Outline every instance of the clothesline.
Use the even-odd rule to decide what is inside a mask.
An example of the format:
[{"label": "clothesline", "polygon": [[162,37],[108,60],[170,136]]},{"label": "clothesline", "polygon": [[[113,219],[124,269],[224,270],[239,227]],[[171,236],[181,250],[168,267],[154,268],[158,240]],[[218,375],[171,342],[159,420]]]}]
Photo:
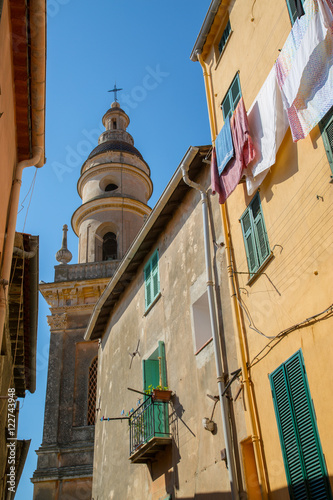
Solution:
[{"label": "clothesline", "polygon": [[333,106],[333,0],[305,0],[303,10],[298,6],[298,16],[284,45],[274,65],[247,114],[242,98],[231,119],[227,119],[215,141],[216,154],[212,155],[211,178],[213,192],[219,192],[219,202],[223,204],[236,187],[241,177],[245,174],[248,194],[252,195],[263,181],[271,167],[275,164],[276,155],[288,128],[290,126],[294,142],[306,137]]}]

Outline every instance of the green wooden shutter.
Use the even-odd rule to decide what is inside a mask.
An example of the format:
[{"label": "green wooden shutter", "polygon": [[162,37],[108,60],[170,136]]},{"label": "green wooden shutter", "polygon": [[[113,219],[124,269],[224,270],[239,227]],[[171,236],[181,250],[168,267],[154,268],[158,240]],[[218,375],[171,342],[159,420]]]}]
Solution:
[{"label": "green wooden shutter", "polygon": [[156,250],[146,265],[144,269],[145,291],[145,305],[146,309],[151,305],[154,300],[158,295],[160,291],[159,268],[159,261],[158,250]]},{"label": "green wooden shutter", "polygon": [[229,116],[230,118],[234,111],[241,97],[241,89],[240,84],[239,77],[238,73],[237,73],[228,90],[222,102],[221,106],[224,120]]},{"label": "green wooden shutter", "polygon": [[248,208],[241,218],[242,229],[243,233],[244,240],[248,266],[250,274],[255,272],[258,269],[259,265],[257,254],[255,247],[255,241],[253,228],[251,222],[251,218],[250,209]]},{"label": "green wooden shutter", "polygon": [[297,18],[296,4],[295,0],[286,0],[287,5],[289,14],[291,21],[292,24],[295,24],[294,23]]},{"label": "green wooden shutter", "polygon": [[261,207],[260,200],[258,193],[257,193],[253,200],[251,204],[253,221],[254,225],[254,231],[256,242],[256,246],[258,254],[259,262],[259,266],[263,263],[269,255],[270,249],[267,235],[263,216]]},{"label": "green wooden shutter", "polygon": [[231,90],[230,88],[231,93],[231,97],[233,105],[233,111],[235,110],[239,101],[241,96],[241,92],[239,79],[238,72],[231,86]]},{"label": "green wooden shutter", "polygon": [[159,363],[158,359],[146,359],[148,360],[143,360],[143,375],[144,391],[148,390],[148,388],[151,384],[154,388],[155,387],[159,385]]},{"label": "green wooden shutter", "polygon": [[156,251],[152,257],[151,265],[152,273],[151,271],[152,277],[152,295],[153,295],[152,299],[154,300],[157,296],[160,290],[159,272],[158,257],[158,252],[156,249]]},{"label": "green wooden shutter", "polygon": [[223,117],[225,121],[227,117],[231,115],[232,111],[230,99],[229,92],[224,99],[222,103],[222,107]]},{"label": "green wooden shutter", "polygon": [[152,301],[152,294],[151,289],[152,285],[151,280],[151,261],[149,261],[145,267],[144,269],[145,289],[145,305],[146,309],[148,308]]},{"label": "green wooden shutter", "polygon": [[328,481],[326,468],[322,452],[308,385],[301,351],[299,351],[271,374],[270,379],[281,445],[285,466],[290,495],[294,500],[312,499],[319,500],[332,499]]},{"label": "green wooden shutter", "polygon": [[231,33],[231,29],[230,20],[228,20],[226,27],[224,30],[218,46],[219,54],[221,54]]},{"label": "green wooden shutter", "polygon": [[321,128],[324,145],[329,163],[332,171],[333,173],[333,114],[331,110],[329,118],[322,122],[320,129]]}]

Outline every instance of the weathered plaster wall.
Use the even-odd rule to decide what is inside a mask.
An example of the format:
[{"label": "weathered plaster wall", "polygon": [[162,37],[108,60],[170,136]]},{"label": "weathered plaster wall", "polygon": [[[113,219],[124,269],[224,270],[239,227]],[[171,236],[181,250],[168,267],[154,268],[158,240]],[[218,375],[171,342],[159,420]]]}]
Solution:
[{"label": "weathered plaster wall", "polygon": [[[161,296],[145,316],[143,262],[131,284],[121,298],[111,320],[99,351],[98,396],[101,405],[100,417],[120,417],[122,410],[126,412],[136,407],[138,395],[127,390],[128,386],[142,391],[142,359],[149,357],[158,346],[158,341],[165,341],[168,386],[175,394],[170,410],[170,423],[174,444],[150,466],[129,463],[129,432],[127,421],[96,422],[93,486],[93,497],[114,499],[135,497],[144,500],[164,498],[168,492],[180,498],[194,498],[195,494],[225,493],[227,498],[229,490],[228,474],[220,453],[224,446],[219,405],[215,410],[214,419],[217,424],[217,434],[213,435],[202,428],[202,418],[211,416],[213,402],[206,394],[217,394],[216,373],[212,341],[196,355],[191,323],[191,305],[193,297],[205,292],[206,288],[201,204],[199,195],[193,190],[184,199],[151,250],[150,256],[158,247]],[[229,328],[232,321],[229,302],[229,293],[224,286],[218,290],[222,296],[224,333],[230,354],[230,371],[237,368],[234,338]],[[219,208],[213,198],[213,211],[216,241],[221,242],[221,221]],[[225,272],[223,250],[216,263],[219,285]],[[235,406],[240,432],[240,439],[246,436],[240,414],[243,405],[238,401]],[[130,354],[135,349],[139,340],[140,357],[136,355],[129,370]]]}]

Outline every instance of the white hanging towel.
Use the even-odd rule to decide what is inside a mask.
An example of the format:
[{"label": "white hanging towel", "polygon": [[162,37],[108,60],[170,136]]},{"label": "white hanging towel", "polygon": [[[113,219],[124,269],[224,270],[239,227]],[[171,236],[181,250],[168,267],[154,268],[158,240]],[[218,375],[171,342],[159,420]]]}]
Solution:
[{"label": "white hanging towel", "polygon": [[278,150],[289,126],[287,114],[284,108],[279,87],[277,82],[275,68],[273,67],[259,92],[248,113],[249,130],[252,137],[257,154],[255,162],[245,169],[246,181],[248,195],[252,195],[263,181],[267,174],[271,166],[275,164],[276,156]]}]

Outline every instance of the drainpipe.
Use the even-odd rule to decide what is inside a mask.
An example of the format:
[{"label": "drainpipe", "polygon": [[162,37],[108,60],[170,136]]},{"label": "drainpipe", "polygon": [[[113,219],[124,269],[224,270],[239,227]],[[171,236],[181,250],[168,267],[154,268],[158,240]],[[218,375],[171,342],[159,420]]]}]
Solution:
[{"label": "drainpipe", "polygon": [[203,224],[205,255],[207,282],[207,289],[211,326],[213,339],[219,397],[221,409],[222,423],[225,441],[228,470],[232,496],[234,500],[239,499],[237,484],[232,442],[229,423],[229,413],[226,399],[222,395],[225,389],[223,372],[220,351],[221,353],[217,323],[217,316],[214,296],[210,246],[208,217],[207,194],[202,186],[190,180],[188,176],[189,166],[199,150],[198,148],[190,147],[183,160],[180,166],[182,173],[184,182],[191,187],[200,192],[202,206]]},{"label": "drainpipe", "polygon": [[34,166],[40,164],[43,151],[43,147],[37,147],[33,149],[33,156],[31,159],[23,160],[17,164],[15,175],[12,186],[11,197],[5,244],[0,279],[0,346],[2,345],[3,333],[6,314],[6,307],[8,294],[8,290],[14,244],[16,224],[22,178],[23,168]]},{"label": "drainpipe", "polygon": [[[248,402],[251,428],[251,437],[254,447],[255,455],[257,460],[259,480],[261,488],[262,498],[265,500],[268,498],[269,484],[267,470],[265,464],[263,445],[259,427],[259,419],[255,403],[253,382],[252,382],[248,368],[248,359],[246,347],[246,333],[244,327],[242,314],[239,303],[239,292],[237,282],[235,285],[232,264],[232,249],[227,207],[227,202],[221,205],[221,211],[226,249],[227,265],[229,272],[229,283],[232,299],[233,309],[236,320],[236,325],[240,348],[243,380]],[[211,85],[211,76],[203,59],[200,51],[196,52],[197,59],[202,67],[205,85],[210,123],[212,142],[214,145],[217,134],[217,126],[213,103],[213,93]]]}]

